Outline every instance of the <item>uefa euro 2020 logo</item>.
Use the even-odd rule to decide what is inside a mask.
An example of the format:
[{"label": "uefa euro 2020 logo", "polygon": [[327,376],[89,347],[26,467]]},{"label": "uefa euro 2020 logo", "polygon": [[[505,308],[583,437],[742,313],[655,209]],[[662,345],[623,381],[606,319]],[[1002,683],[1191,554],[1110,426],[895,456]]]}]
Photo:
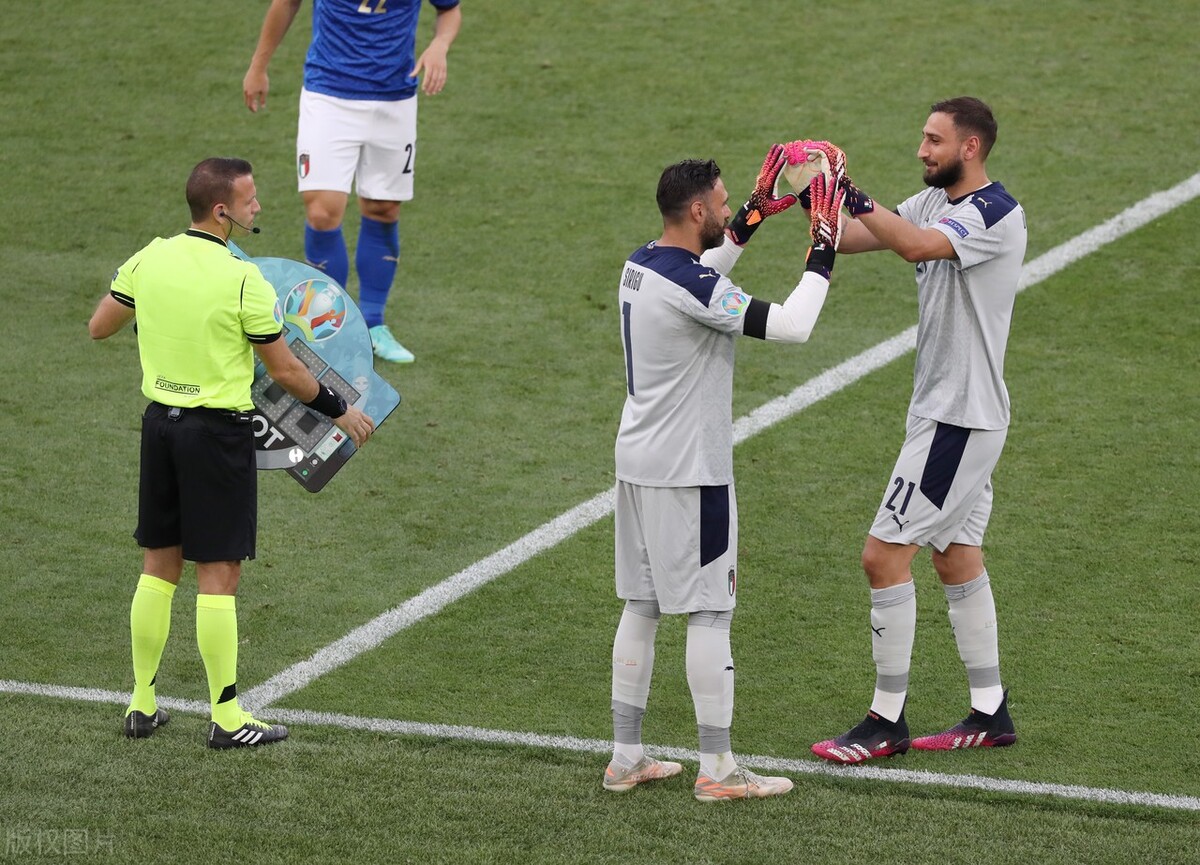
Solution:
[{"label": "uefa euro 2020 logo", "polygon": [[308,341],[321,342],[335,335],[346,321],[347,304],[344,294],[337,286],[320,279],[309,279],[294,286],[284,300],[284,316],[286,321],[298,327]]}]

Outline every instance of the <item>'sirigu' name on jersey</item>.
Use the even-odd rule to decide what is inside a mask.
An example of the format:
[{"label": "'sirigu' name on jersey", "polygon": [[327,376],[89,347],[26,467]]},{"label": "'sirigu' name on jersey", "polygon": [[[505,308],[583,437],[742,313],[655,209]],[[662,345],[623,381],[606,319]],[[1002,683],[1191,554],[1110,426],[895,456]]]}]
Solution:
[{"label": "'sirigu' name on jersey", "polygon": [[644,272],[629,267],[625,269],[622,281],[622,286],[628,288],[633,291],[639,291],[644,276]]}]

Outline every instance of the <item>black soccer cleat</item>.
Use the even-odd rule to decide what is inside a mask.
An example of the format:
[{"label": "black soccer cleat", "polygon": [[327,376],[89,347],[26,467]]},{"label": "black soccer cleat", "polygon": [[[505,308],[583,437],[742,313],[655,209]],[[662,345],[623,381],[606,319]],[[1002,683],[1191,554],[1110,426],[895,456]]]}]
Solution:
[{"label": "black soccer cleat", "polygon": [[872,759],[903,754],[910,748],[909,732],[903,711],[897,721],[892,722],[873,712],[869,712],[862,722],[841,736],[814,744],[811,749],[814,754],[831,761],[846,764],[856,764]]},{"label": "black soccer cleat", "polygon": [[244,713],[242,726],[231,732],[226,731],[215,722],[210,723],[207,746],[214,749],[224,749],[264,745],[282,741],[288,737],[288,730],[286,726],[269,724],[253,718],[249,713]]},{"label": "black soccer cleat", "polygon": [[123,733],[128,738],[147,738],[153,735],[156,729],[167,724],[170,717],[166,710],[158,708],[152,716],[136,710],[131,711],[124,717]]},{"label": "black soccer cleat", "polygon": [[1008,692],[1006,690],[1001,703],[994,714],[987,714],[972,708],[968,716],[960,723],[948,730],[913,740],[912,747],[919,750],[941,751],[973,747],[1000,747],[1014,744],[1016,740],[1015,728],[1007,707]]}]

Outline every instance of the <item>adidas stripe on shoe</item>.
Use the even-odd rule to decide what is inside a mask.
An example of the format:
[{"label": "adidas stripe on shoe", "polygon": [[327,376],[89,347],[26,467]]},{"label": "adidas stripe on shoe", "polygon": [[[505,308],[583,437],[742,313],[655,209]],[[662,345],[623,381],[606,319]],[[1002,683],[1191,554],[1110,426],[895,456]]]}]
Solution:
[{"label": "adidas stripe on shoe", "polygon": [[856,764],[872,759],[903,754],[909,749],[911,742],[903,711],[896,721],[892,722],[873,712],[869,712],[862,722],[841,736],[814,744],[811,749],[814,754],[830,761],[846,764]]},{"label": "adidas stripe on shoe", "polygon": [[1015,728],[1007,707],[1007,691],[995,713],[987,714],[972,708],[968,716],[963,721],[946,731],[914,739],[911,746],[915,749],[920,750],[942,751],[974,747],[1001,747],[1014,744],[1016,740]]},{"label": "adidas stripe on shoe", "polygon": [[214,722],[210,723],[207,746],[214,749],[224,749],[242,747],[250,747],[275,743],[287,739],[288,733],[286,726],[269,724],[258,720],[246,713],[243,717],[244,722],[241,727],[231,732],[225,730]]}]

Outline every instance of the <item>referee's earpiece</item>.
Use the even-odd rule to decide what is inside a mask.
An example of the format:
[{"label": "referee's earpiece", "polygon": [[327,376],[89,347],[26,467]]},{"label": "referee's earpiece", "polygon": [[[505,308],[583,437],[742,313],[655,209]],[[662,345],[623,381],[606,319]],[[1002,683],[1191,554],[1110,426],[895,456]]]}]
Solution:
[{"label": "referee's earpiece", "polygon": [[224,211],[221,211],[217,213],[218,220],[222,218],[227,219],[232,223],[238,227],[255,234],[261,233],[261,229],[257,226],[251,227],[244,226],[235,220]]}]

